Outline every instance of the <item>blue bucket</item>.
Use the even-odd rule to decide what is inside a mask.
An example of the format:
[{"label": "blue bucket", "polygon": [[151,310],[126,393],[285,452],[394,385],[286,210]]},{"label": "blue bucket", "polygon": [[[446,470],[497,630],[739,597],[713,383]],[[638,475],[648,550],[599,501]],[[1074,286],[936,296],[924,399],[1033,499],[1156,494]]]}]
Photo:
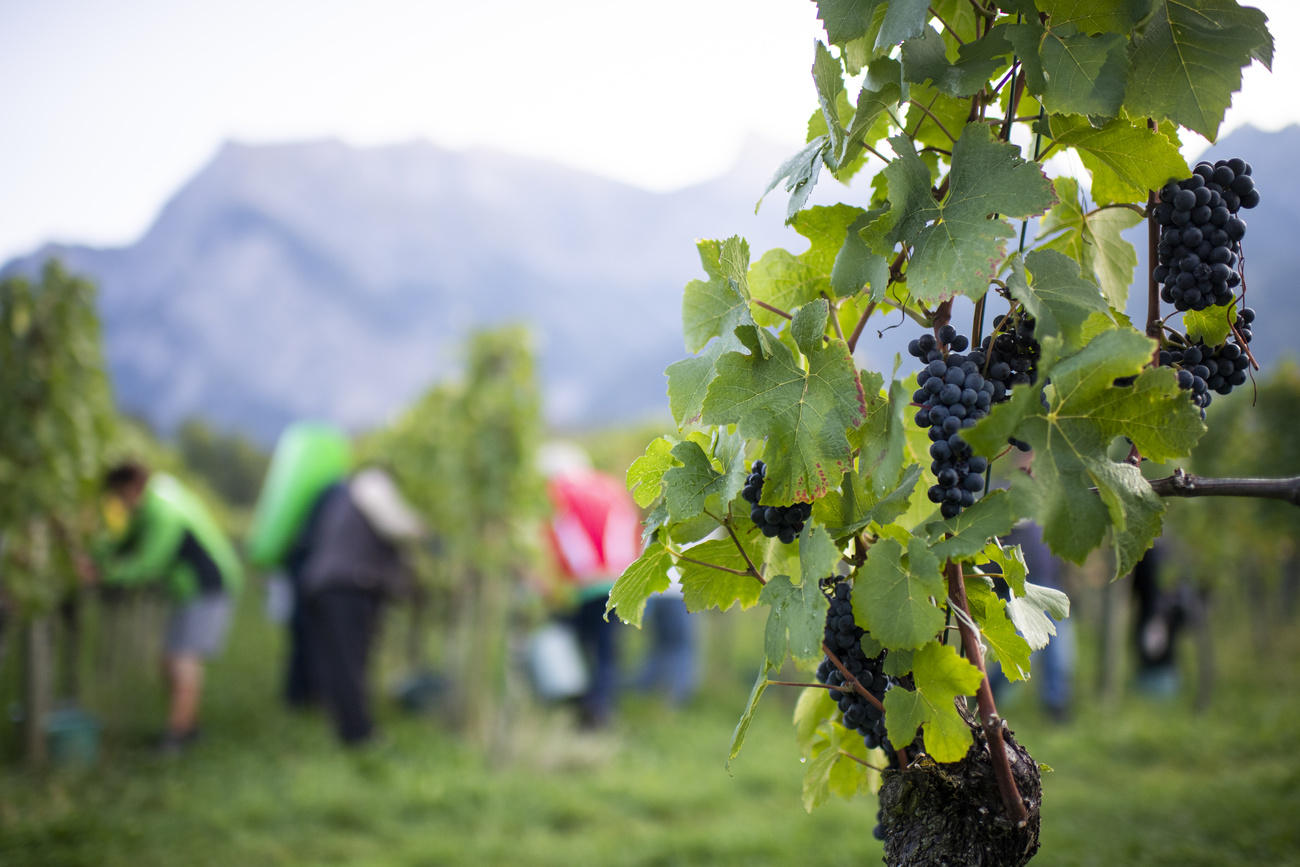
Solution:
[{"label": "blue bucket", "polygon": [[97,761],[101,726],[98,720],[81,709],[73,707],[53,711],[46,716],[44,727],[50,761],[56,765],[90,765]]}]

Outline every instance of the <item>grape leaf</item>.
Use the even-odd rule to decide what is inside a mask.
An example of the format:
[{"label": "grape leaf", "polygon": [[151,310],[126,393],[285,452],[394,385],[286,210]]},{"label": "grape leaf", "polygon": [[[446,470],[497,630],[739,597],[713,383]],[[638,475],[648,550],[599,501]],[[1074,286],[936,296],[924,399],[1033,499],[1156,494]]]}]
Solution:
[{"label": "grape leaf", "polygon": [[861,424],[866,412],[866,400],[852,360],[843,341],[833,340],[823,345],[822,337],[829,309],[824,299],[804,306],[795,314],[792,333],[818,335],[813,339],[800,341],[799,348],[808,363],[806,370],[784,343],[773,343],[769,358],[761,355],[753,336],[738,332],[751,350],[749,354],[734,352],[723,355],[717,362],[717,376],[711,383],[704,401],[702,418],[706,424],[736,424],[740,435],[750,439],[767,439],[768,469],[761,502],[774,505],[813,500],[825,494],[831,480],[837,481],[850,468],[852,457],[847,432]]},{"label": "grape leaf", "polygon": [[878,58],[870,64],[856,102],[854,113],[848,127],[842,151],[837,157],[835,169],[837,178],[845,179],[845,169],[862,154],[864,141],[874,142],[887,134],[882,125],[887,125],[890,119],[885,112],[897,104],[902,96],[902,76],[900,64],[891,58]]},{"label": "grape leaf", "polygon": [[667,589],[671,583],[667,573],[673,562],[669,551],[661,545],[651,543],[642,553],[640,557],[629,566],[617,580],[610,592],[605,611],[606,618],[612,612],[616,611],[620,619],[629,624],[640,627],[646,601],[653,594]]},{"label": "grape leaf", "polygon": [[1040,224],[1039,239],[1054,236],[1043,245],[1043,249],[1057,250],[1081,263],[1085,272],[1091,272],[1095,277],[1108,304],[1119,311],[1124,309],[1138,259],[1134,246],[1122,237],[1122,232],[1142,221],[1142,216],[1129,208],[1108,208],[1086,212],[1080,205],[1077,179],[1062,177],[1054,181],[1059,203],[1049,211]]},{"label": "grape leaf", "polygon": [[[749,271],[747,281],[750,297],[787,311],[791,311],[834,290],[829,276],[840,250],[845,246],[850,227],[865,214],[861,209],[841,204],[830,207],[813,207],[799,213],[792,223],[794,229],[810,241],[809,249],[798,256],[778,247],[767,251]],[[759,325],[775,325],[785,321],[783,317],[766,310],[757,310],[753,316]]]},{"label": "grape leaf", "polygon": [[772,669],[765,660],[761,668],[753,686],[745,708],[734,730],[726,764],[727,768],[740,752],[758,704],[769,683],[768,676]]},{"label": "grape leaf", "polygon": [[[1029,442],[1034,450],[1033,475],[1019,474],[1012,483],[1012,490],[1029,497],[1029,511],[1044,530],[1047,543],[1059,556],[1079,564],[1111,528],[1119,575],[1128,572],[1159,531],[1164,506],[1134,465],[1117,463],[1104,456],[1113,438],[1126,435],[1143,455],[1158,462],[1186,455],[1205,430],[1196,410],[1177,386],[1173,373],[1167,368],[1142,370],[1150,360],[1153,342],[1132,329],[1116,328],[1099,334],[1082,350],[1058,362],[1061,341],[1046,337],[1038,375],[1052,382],[1043,392],[1050,406],[1044,410],[1034,389],[1024,389],[963,434],[975,450],[988,456],[1001,449],[1010,434]],[[1114,379],[1137,375],[1132,386],[1115,387]]]},{"label": "grape leaf", "polygon": [[680,442],[671,449],[671,456],[682,465],[670,467],[664,474],[665,495],[671,519],[675,521],[686,520],[700,514],[704,510],[706,498],[720,494],[725,490],[727,477],[715,470],[701,447],[695,441]]},{"label": "grape leaf", "polygon": [[818,10],[817,17],[823,22],[829,39],[833,45],[843,45],[866,36],[872,29],[874,19],[878,10],[886,4],[887,0],[815,0]]},{"label": "grape leaf", "polygon": [[644,454],[633,461],[626,472],[626,484],[638,506],[646,509],[660,496],[664,473],[674,465],[670,455],[674,444],[666,437],[661,436],[653,440],[647,447]]},{"label": "grape leaf", "polygon": [[1185,311],[1183,321],[1188,335],[1193,341],[1200,339],[1208,346],[1217,346],[1224,343],[1231,332],[1231,323],[1235,322],[1236,308],[1235,303],[1227,305],[1211,307],[1201,311]]},{"label": "grape leaf", "polygon": [[833,168],[838,167],[838,156],[843,153],[845,130],[840,121],[838,113],[838,102],[845,94],[842,65],[818,39],[815,43],[815,55],[812,71],[819,104],[826,126],[830,143],[830,154],[836,158],[830,162]]},{"label": "grape leaf", "polygon": [[765,653],[768,664],[775,669],[783,664],[787,654],[798,661],[809,661],[821,656],[821,644],[828,601],[820,590],[816,580],[805,580],[799,585],[793,585],[787,575],[778,575],[761,588],[760,602],[769,606],[770,610],[765,629]]},{"label": "grape leaf", "polygon": [[891,383],[887,401],[879,398],[879,383],[872,380],[876,387],[870,392],[873,396],[869,404],[866,422],[863,426],[860,453],[860,475],[869,479],[872,490],[878,494],[883,493],[896,483],[904,464],[909,406],[913,389],[903,382],[897,381]]},{"label": "grape leaf", "polygon": [[1012,53],[1012,46],[1002,36],[1002,31],[994,31],[984,38],[959,47],[957,63],[949,63],[944,38],[931,27],[925,27],[919,39],[912,39],[903,44],[902,55],[904,76],[907,81],[920,84],[929,81],[941,92],[954,97],[968,97],[981,89],[998,69],[1005,65],[1004,58]]},{"label": "grape leaf", "polygon": [[982,679],[979,669],[958,655],[954,648],[931,641],[913,654],[912,671],[916,686],[915,692],[899,688],[889,690],[884,697],[887,732],[891,742],[901,744],[910,743],[918,726],[922,729],[926,750],[938,763],[956,762],[963,758],[973,743],[972,732],[953,705],[957,695],[973,695]]},{"label": "grape leaf", "polygon": [[816,740],[826,738],[823,733],[824,724],[837,710],[834,698],[829,690],[809,687],[802,690],[796,704],[793,716],[796,742],[803,757],[812,757]]},{"label": "grape leaf", "polygon": [[922,472],[920,465],[913,463],[903,475],[897,487],[882,497],[877,498],[861,474],[846,474],[840,490],[830,492],[816,503],[814,516],[827,527],[828,532],[837,538],[853,535],[873,523],[890,524],[907,511],[911,497]]},{"label": "grape leaf", "polygon": [[704,397],[709,383],[715,377],[717,360],[723,353],[733,349],[729,341],[714,339],[700,354],[672,363],[665,371],[668,383],[667,390],[671,413],[680,428],[697,420],[702,410]]},{"label": "grape leaf", "polygon": [[698,352],[715,336],[734,341],[732,336],[738,326],[754,324],[749,308],[749,294],[746,279],[749,261],[748,243],[737,235],[724,241],[706,240],[697,243],[700,259],[709,280],[692,280],[685,288],[682,303],[682,318],[686,349],[691,352]]},{"label": "grape leaf", "polygon": [[748,564],[732,539],[708,539],[686,550],[677,561],[684,600],[689,611],[696,612],[711,608],[725,611],[737,602],[743,610],[751,608],[758,602],[763,585],[750,574],[735,574],[748,568]]},{"label": "grape leaf", "polygon": [[929,18],[929,0],[890,0],[875,42],[875,50],[881,53],[886,52],[894,45],[904,42],[922,34]]},{"label": "grape leaf", "polygon": [[824,159],[825,153],[830,145],[829,135],[819,136],[806,144],[799,152],[790,158],[777,169],[755,207],[756,213],[761,204],[763,198],[785,180],[785,190],[791,194],[787,206],[785,221],[789,223],[803,207],[816,184]]},{"label": "grape leaf", "polygon": [[1124,98],[1128,66],[1126,51],[1127,41],[1121,33],[1113,32],[1091,35],[1081,32],[1068,22],[1050,22],[1045,28],[1034,16],[1026,23],[1005,26],[1007,35],[1022,61],[1028,91],[1039,98],[1043,106],[1051,113],[1113,118],[1119,111]]},{"label": "grape leaf", "polygon": [[908,547],[908,562],[902,560],[903,546],[893,539],[881,539],[871,547],[865,565],[859,573],[853,596],[853,610],[857,622],[887,648],[917,648],[930,641],[944,625],[945,615],[929,598],[947,599],[938,559],[927,550],[922,539],[912,539]]},{"label": "grape leaf", "polygon": [[1232,0],[1155,0],[1151,14],[1142,22],[1129,44],[1130,80],[1141,84],[1130,89],[1125,102],[1132,115],[1170,119],[1214,141],[1233,94],[1241,87],[1241,70],[1255,58],[1271,69],[1274,40],[1266,28],[1266,16],[1258,9],[1240,6]]},{"label": "grape leaf", "polygon": [[955,518],[933,522],[925,528],[932,544],[931,551],[940,562],[950,560],[957,561],[982,552],[985,548],[990,537],[1007,533],[1021,516],[1026,505],[1007,490],[994,490],[970,507],[965,509]]},{"label": "grape leaf", "polygon": [[1004,675],[1012,682],[1025,680],[1029,675],[1031,649],[1025,638],[1018,634],[1015,624],[1008,616],[1005,603],[982,581],[969,581],[966,588],[969,606],[973,617],[979,626],[984,639],[1001,665]]},{"label": "grape leaf", "polygon": [[1081,32],[1088,34],[1110,32],[1124,33],[1129,31],[1136,22],[1140,7],[1131,0],[1037,0],[1037,9],[1046,14],[1052,26],[1071,25]]},{"label": "grape leaf", "polygon": [[[1038,164],[1022,160],[1016,146],[995,141],[987,125],[969,124],[953,147],[949,191],[942,202],[935,202],[930,192],[931,173],[902,136],[890,140],[899,157],[885,168],[893,208],[883,219],[890,225],[885,240],[912,244],[913,250],[906,274],[908,289],[916,300],[933,301],[959,294],[981,297],[1001,266],[1006,239],[1015,236],[1012,227],[1003,219],[989,219],[994,214],[1018,218],[1039,214],[1054,202],[1052,187]],[[881,222],[865,230],[874,232]]]},{"label": "grape leaf", "polygon": [[1097,204],[1144,201],[1149,189],[1158,189],[1171,179],[1186,177],[1190,172],[1174,141],[1163,130],[1149,130],[1144,122],[1136,122],[1126,117],[1117,117],[1100,128],[1093,127],[1087,118],[1053,115],[1048,118],[1047,129],[1039,128],[1060,144],[1077,150],[1084,165],[1092,174],[1092,197]]},{"label": "grape leaf", "polygon": [[883,299],[888,286],[889,266],[885,257],[874,253],[860,235],[861,231],[884,212],[878,210],[861,214],[848,228],[842,245],[834,261],[830,275],[830,290],[837,298],[854,294],[866,287],[871,287],[871,301],[879,301]]},{"label": "grape leaf", "polygon": [[1007,606],[1008,615],[1031,649],[1036,650],[1045,647],[1056,633],[1056,627],[1053,621],[1068,617],[1070,605],[1068,596],[1059,590],[1025,582],[1023,595],[1013,595]]},{"label": "grape leaf", "polygon": [[[1109,318],[1109,308],[1096,283],[1080,273],[1078,263],[1055,250],[1035,250],[1025,257],[1021,269],[1019,257],[1013,260],[1012,273],[1007,282],[1010,292],[1040,324],[1036,332],[1040,339],[1043,334],[1061,334],[1067,348],[1074,348],[1082,342],[1082,326],[1092,314],[1100,314]],[[1029,281],[1025,279],[1025,267],[1029,273]]]}]

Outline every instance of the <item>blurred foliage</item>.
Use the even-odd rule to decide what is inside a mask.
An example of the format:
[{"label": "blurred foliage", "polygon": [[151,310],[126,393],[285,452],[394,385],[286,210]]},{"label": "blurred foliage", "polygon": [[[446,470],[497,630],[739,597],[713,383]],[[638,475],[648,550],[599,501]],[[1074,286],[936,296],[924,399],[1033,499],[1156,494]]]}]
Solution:
[{"label": "blurred foliage", "polygon": [[256,500],[269,463],[269,454],[243,433],[217,431],[200,418],[189,418],[182,424],[176,435],[176,447],[184,464],[196,474],[205,479],[211,488],[232,506],[251,509]]},{"label": "blurred foliage", "polygon": [[521,327],[505,327],[472,335],[467,344],[462,381],[434,385],[391,425],[364,438],[357,448],[360,462],[375,462],[388,467],[404,495],[432,529],[435,555],[422,557],[424,604],[433,612],[448,668],[458,673],[457,693],[461,727],[486,746],[502,733],[507,671],[506,643],[511,607],[523,576],[535,571],[539,562],[539,521],[546,507],[543,482],[537,466],[536,453],[542,430],[540,400],[529,333]]},{"label": "blurred foliage", "polygon": [[[1300,568],[1300,508],[1279,500],[1240,498],[1230,500],[1212,497],[1169,501],[1165,534],[1177,540],[1196,540],[1195,548],[1180,544],[1168,546],[1181,573],[1194,577],[1198,584],[1209,587],[1236,587],[1246,569],[1272,586],[1288,572]],[[1280,477],[1300,475],[1300,366],[1290,360],[1257,381],[1255,389],[1242,388],[1225,397],[1216,396],[1207,413],[1212,423],[1185,466],[1192,473],[1214,477]]]},{"label": "blurred foliage", "polygon": [[104,365],[99,322],[95,312],[95,287],[89,281],[66,273],[58,262],[50,260],[36,285],[20,275],[0,280],[0,450],[0,535],[5,540],[0,555],[0,585],[22,612],[49,611],[72,581],[72,557],[84,547],[85,537],[97,524],[92,501],[113,430],[114,410]]}]

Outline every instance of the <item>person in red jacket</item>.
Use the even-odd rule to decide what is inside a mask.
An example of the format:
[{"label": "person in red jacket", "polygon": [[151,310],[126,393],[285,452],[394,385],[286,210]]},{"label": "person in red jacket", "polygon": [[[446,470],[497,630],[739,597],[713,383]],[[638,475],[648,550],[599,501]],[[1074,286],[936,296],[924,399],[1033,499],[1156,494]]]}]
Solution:
[{"label": "person in red jacket", "polygon": [[572,621],[579,643],[588,659],[591,675],[587,692],[580,700],[580,721],[586,727],[602,727],[610,721],[617,697],[618,675],[617,621],[605,619],[606,601],[615,580],[639,555],[640,514],[622,482],[591,469],[581,452],[552,450],[543,459],[553,513],[546,530],[559,572],[574,586],[577,605]]}]

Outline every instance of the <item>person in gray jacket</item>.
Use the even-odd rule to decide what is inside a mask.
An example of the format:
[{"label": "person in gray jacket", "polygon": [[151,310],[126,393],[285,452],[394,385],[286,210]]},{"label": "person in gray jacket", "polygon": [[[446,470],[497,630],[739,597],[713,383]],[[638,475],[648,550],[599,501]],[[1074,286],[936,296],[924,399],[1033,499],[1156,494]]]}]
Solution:
[{"label": "person in gray jacket", "polygon": [[374,736],[374,723],[370,708],[369,659],[380,624],[382,606],[388,598],[403,595],[413,580],[402,545],[423,536],[422,524],[402,499],[388,474],[372,466],[323,491],[310,532],[301,574],[302,591],[312,627],[309,634],[317,690],[331,715],[340,740],[348,746],[364,744]]}]

